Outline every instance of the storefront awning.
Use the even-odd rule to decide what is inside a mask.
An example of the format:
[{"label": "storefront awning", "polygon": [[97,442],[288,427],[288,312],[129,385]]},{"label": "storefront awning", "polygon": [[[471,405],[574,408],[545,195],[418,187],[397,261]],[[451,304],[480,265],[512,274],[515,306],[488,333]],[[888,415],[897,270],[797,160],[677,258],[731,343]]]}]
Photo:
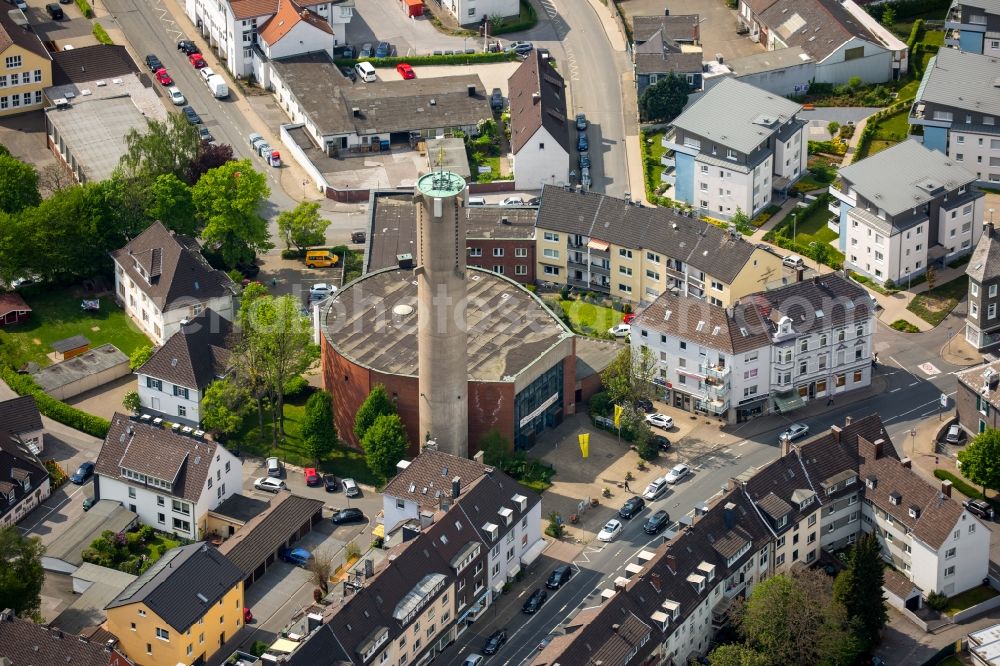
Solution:
[{"label": "storefront awning", "polygon": [[530,566],[540,555],[548,545],[548,543],[544,538],[539,538],[524,554],[521,558],[521,563],[525,566]]},{"label": "storefront awning", "polygon": [[608,242],[596,239],[590,239],[587,246],[590,249],[601,251],[608,251],[610,246]]},{"label": "storefront awning", "polygon": [[514,562],[509,566],[507,574],[509,579],[515,578],[520,571],[521,566],[519,562]]},{"label": "storefront awning", "polygon": [[775,406],[779,412],[784,413],[792,411],[805,405],[805,399],[800,395],[797,389],[792,389],[794,390],[773,394]]}]

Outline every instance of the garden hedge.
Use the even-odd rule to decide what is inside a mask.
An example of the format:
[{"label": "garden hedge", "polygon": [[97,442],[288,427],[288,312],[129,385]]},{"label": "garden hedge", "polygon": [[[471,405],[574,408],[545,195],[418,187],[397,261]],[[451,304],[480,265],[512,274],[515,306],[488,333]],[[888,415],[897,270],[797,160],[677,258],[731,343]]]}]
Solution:
[{"label": "garden hedge", "polygon": [[94,14],[93,10],[87,0],[75,0],[75,3],[81,11],[85,18],[93,18]]},{"label": "garden hedge", "polygon": [[106,45],[113,45],[113,41],[103,26],[99,23],[95,23],[92,30],[94,36],[99,43]]},{"label": "garden hedge", "polygon": [[[973,486],[963,479],[947,470],[941,469],[935,469],[933,473],[936,478],[951,481],[952,485],[955,490],[971,499],[987,499],[979,489]],[[992,503],[994,500],[986,500]]]},{"label": "garden hedge", "polygon": [[366,61],[376,68],[393,68],[400,63],[407,63],[414,66],[423,65],[458,65],[515,61],[519,56],[515,53],[500,52],[502,53],[482,53],[442,55],[417,55],[376,58],[340,59],[335,60],[335,64],[339,66],[354,66],[357,62]]},{"label": "garden hedge", "polygon": [[0,376],[19,396],[32,395],[40,412],[50,418],[73,428],[102,439],[106,437],[110,426],[110,422],[100,417],[82,411],[56,399],[46,394],[30,376],[19,374],[7,367],[3,367],[0,371]]}]

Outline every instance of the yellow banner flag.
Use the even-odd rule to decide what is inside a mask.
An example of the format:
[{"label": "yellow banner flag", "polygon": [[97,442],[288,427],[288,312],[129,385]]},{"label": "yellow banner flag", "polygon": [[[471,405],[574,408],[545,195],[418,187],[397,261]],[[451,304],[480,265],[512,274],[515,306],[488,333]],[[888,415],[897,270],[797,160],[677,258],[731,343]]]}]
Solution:
[{"label": "yellow banner flag", "polygon": [[615,427],[621,427],[621,417],[623,412],[623,408],[619,405],[615,405],[614,410],[614,423]]},{"label": "yellow banner flag", "polygon": [[589,457],[589,433],[579,434],[578,438],[582,456],[585,459]]}]

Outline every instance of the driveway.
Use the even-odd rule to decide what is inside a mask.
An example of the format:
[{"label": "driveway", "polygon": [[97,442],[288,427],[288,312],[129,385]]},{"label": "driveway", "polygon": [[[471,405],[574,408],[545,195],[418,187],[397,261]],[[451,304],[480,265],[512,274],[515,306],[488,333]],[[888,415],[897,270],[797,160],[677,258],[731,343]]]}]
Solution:
[{"label": "driveway", "polygon": [[368,0],[363,3],[359,3],[346,30],[347,43],[354,45],[359,49],[366,42],[376,43],[384,40],[395,46],[398,54],[402,56],[417,53],[428,54],[436,50],[453,50],[471,48],[481,50],[482,44],[475,38],[456,37],[439,32],[427,17],[408,18],[402,10],[405,5],[397,0]]},{"label": "driveway", "polygon": [[713,59],[716,54],[723,54],[725,61],[763,52],[764,48],[745,37],[736,34],[737,20],[736,10],[731,10],[718,0],[707,1],[698,0],[623,0],[620,5],[622,11],[631,26],[633,16],[655,16],[662,15],[666,7],[672,15],[688,15],[697,14],[700,18],[700,34],[705,60]]},{"label": "driveway", "polygon": [[130,374],[64,401],[85,412],[110,420],[116,412],[124,413],[125,409],[122,403],[126,393],[132,390],[137,390],[136,375]]}]

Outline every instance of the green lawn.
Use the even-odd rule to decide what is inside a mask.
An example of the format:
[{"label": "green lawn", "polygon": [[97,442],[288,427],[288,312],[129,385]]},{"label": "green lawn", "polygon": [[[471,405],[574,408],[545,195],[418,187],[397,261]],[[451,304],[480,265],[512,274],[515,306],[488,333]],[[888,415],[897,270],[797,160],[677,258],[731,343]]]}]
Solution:
[{"label": "green lawn", "polygon": [[819,206],[807,217],[799,217],[794,227],[796,233],[795,242],[806,245],[812,242],[821,242],[828,243],[837,238],[838,234],[827,227],[827,222],[834,217],[825,206]]},{"label": "green lawn", "polygon": [[[284,404],[285,428],[286,438],[275,447],[271,447],[272,431],[266,412],[263,442],[260,433],[256,409],[248,415],[240,432],[226,443],[227,448],[262,457],[274,455],[291,464],[302,466],[311,466],[314,462],[309,455],[300,438],[300,427],[304,414],[304,407],[309,393]],[[372,485],[379,485],[379,481],[368,468],[363,452],[341,443],[329,457],[320,465],[319,469],[339,476],[352,478],[361,483]]]},{"label": "green lawn", "polygon": [[898,143],[897,141],[891,141],[879,139],[873,139],[870,143],[865,156],[867,157],[875,154]]},{"label": "green lawn", "polygon": [[907,309],[934,326],[938,325],[957,305],[960,299],[966,295],[968,288],[968,277],[964,275],[946,283],[938,285],[926,292],[916,295],[907,307]]},{"label": "green lawn", "polygon": [[0,342],[11,365],[18,367],[29,361],[33,361],[45,366],[51,364],[46,354],[52,351],[50,346],[52,342],[76,335],[83,335],[91,341],[92,348],[109,342],[129,356],[137,347],[152,344],[110,296],[101,298],[100,311],[92,313],[81,310],[81,297],[73,294],[73,288],[36,287],[25,289],[24,298],[32,310],[30,319],[22,324],[6,328],[0,336]]},{"label": "green lawn", "polygon": [[908,119],[910,110],[905,108],[888,116],[879,121],[875,135],[876,139],[903,141],[909,132],[909,126]]},{"label": "green lawn", "polygon": [[559,305],[568,318],[572,331],[583,335],[607,337],[607,330],[623,320],[623,314],[610,308],[578,300],[572,299],[568,300],[560,300]]},{"label": "green lawn", "polygon": [[938,662],[936,666],[965,666],[961,660],[957,656],[952,655],[943,660]]},{"label": "green lawn", "polygon": [[920,84],[920,79],[914,78],[899,89],[898,92],[897,100],[914,99]]},{"label": "green lawn", "polygon": [[924,32],[921,42],[928,45],[943,47],[945,35],[944,31],[938,30],[928,30]]},{"label": "green lawn", "polygon": [[658,187],[661,183],[661,175],[665,168],[660,159],[666,151],[665,147],[662,144],[662,138],[665,132],[661,131],[662,132],[646,133],[647,148],[650,159],[653,163],[651,167],[653,178],[653,182]]},{"label": "green lawn", "polygon": [[948,605],[944,612],[945,614],[950,615],[969,608],[984,602],[997,596],[998,592],[989,586],[977,586],[948,599]]}]

